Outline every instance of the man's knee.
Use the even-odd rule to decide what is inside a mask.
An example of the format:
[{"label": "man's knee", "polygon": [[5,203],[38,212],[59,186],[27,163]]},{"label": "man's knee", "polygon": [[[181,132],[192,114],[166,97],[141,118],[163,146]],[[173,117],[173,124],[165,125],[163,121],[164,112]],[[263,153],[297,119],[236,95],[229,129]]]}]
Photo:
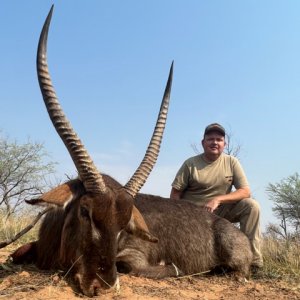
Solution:
[{"label": "man's knee", "polygon": [[230,221],[231,222],[236,223],[234,222],[247,223],[249,219],[249,218],[253,220],[252,222],[259,222],[260,214],[260,206],[258,202],[254,199],[250,198],[245,198],[233,204],[224,204],[219,207],[214,213]]},{"label": "man's knee", "polygon": [[249,213],[254,214],[259,216],[260,214],[260,206],[258,202],[255,199],[251,198],[245,198],[240,201],[240,205],[244,207]]}]

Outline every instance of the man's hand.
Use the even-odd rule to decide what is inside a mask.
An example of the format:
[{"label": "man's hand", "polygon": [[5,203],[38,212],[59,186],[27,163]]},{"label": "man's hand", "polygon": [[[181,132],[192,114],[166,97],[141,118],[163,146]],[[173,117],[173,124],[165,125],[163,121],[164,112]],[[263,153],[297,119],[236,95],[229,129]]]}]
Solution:
[{"label": "man's hand", "polygon": [[211,212],[211,213],[216,209],[217,209],[220,204],[220,202],[217,198],[213,198],[213,199],[206,203],[206,205],[204,207],[205,210]]},{"label": "man's hand", "polygon": [[183,192],[176,189],[175,189],[173,186],[170,194],[170,198],[172,199],[179,200],[181,197],[182,193]]}]

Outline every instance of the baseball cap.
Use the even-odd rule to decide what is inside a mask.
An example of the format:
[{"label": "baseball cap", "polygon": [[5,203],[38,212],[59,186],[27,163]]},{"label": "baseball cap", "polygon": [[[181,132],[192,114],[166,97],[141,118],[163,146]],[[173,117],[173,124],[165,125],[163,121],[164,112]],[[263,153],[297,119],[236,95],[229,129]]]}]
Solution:
[{"label": "baseball cap", "polygon": [[214,131],[215,131],[219,133],[223,136],[225,136],[225,129],[219,124],[217,123],[213,123],[209,125],[205,128],[204,135],[208,134]]}]

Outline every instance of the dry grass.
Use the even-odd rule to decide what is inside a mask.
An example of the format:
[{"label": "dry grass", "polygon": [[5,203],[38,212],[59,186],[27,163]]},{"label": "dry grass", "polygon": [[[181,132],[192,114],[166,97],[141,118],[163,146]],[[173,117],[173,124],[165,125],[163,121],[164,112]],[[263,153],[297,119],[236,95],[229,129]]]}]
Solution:
[{"label": "dry grass", "polygon": [[7,263],[1,265],[0,270],[5,266],[5,270],[0,271],[0,276],[3,271],[3,280],[0,280],[0,298],[8,299],[17,293],[24,292],[35,292],[44,288],[50,289],[56,287],[63,287],[68,286],[66,282],[60,279],[58,273],[43,271],[39,270],[32,265],[28,265],[24,268],[23,266],[18,266]]},{"label": "dry grass", "polygon": [[264,267],[264,275],[269,278],[279,278],[287,280],[293,280],[300,281],[300,241],[293,241],[277,240],[270,238],[264,238],[263,245]]},{"label": "dry grass", "polygon": [[[17,214],[13,215],[7,219],[4,211],[0,210],[0,242],[9,240],[12,238],[29,224],[30,224],[35,217],[39,212],[36,210],[28,210],[23,212],[21,215]],[[22,245],[31,241],[35,240],[37,236],[39,225],[37,224],[34,228],[24,235],[14,243],[15,247]]]}]

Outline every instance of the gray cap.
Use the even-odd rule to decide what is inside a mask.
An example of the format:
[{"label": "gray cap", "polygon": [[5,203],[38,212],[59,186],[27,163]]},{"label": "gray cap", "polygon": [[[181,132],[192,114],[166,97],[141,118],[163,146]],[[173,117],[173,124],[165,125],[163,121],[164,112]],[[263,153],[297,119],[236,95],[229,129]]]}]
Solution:
[{"label": "gray cap", "polygon": [[208,134],[212,132],[217,132],[221,134],[223,136],[225,136],[225,129],[220,124],[216,123],[213,123],[209,125],[205,128],[204,135]]}]

